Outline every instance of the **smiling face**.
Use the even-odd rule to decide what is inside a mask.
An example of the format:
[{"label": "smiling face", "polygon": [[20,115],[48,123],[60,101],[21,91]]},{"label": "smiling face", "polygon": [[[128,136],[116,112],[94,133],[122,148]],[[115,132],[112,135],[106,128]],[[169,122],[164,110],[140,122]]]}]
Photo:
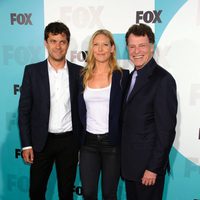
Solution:
[{"label": "smiling face", "polygon": [[49,33],[49,37],[48,38],[46,42],[45,40],[45,45],[48,52],[48,58],[50,61],[57,62],[64,62],[66,58],[65,59],[67,51],[69,45],[65,34],[64,33],[55,35],[51,33]]},{"label": "smiling face", "polygon": [[111,43],[108,37],[103,34],[100,34],[98,35],[94,38],[92,46],[93,46],[92,49],[94,57],[96,62],[102,63],[109,62],[110,57],[111,55],[114,51],[114,45],[111,45]]},{"label": "smiling face", "polygon": [[143,36],[137,36],[133,34],[130,34],[127,41],[128,46],[129,58],[135,66],[137,70],[143,68],[145,64],[147,64],[152,57],[153,55],[154,49],[154,45],[150,43],[148,38],[147,35]]}]

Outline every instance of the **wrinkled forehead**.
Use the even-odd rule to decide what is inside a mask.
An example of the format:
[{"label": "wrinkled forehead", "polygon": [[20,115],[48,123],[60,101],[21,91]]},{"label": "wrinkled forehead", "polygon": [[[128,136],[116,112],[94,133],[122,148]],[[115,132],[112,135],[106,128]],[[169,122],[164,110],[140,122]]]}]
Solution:
[{"label": "wrinkled forehead", "polygon": [[140,35],[130,34],[128,38],[128,45],[134,44],[149,43],[149,39],[147,35]]}]

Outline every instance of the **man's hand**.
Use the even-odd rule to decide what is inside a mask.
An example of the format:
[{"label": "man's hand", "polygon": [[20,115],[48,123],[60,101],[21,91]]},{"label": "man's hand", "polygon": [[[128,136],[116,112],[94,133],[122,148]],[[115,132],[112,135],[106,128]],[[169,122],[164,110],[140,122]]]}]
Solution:
[{"label": "man's hand", "polygon": [[31,164],[33,163],[34,157],[33,149],[31,147],[30,149],[26,149],[22,151],[22,155],[25,162]]},{"label": "man's hand", "polygon": [[148,170],[145,170],[142,180],[142,184],[146,185],[147,186],[151,186],[155,184],[156,180],[157,174]]}]

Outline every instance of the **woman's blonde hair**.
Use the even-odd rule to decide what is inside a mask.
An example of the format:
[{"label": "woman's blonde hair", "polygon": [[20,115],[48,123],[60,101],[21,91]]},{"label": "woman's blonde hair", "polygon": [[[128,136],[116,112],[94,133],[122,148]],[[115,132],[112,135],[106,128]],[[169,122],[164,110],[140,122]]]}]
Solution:
[{"label": "woman's blonde hair", "polygon": [[102,34],[109,38],[111,46],[114,46],[114,50],[111,54],[110,58],[109,59],[109,63],[110,71],[108,75],[109,78],[111,74],[112,74],[114,70],[118,70],[121,71],[121,70],[117,63],[116,54],[116,46],[111,32],[105,29],[100,29],[96,31],[92,36],[89,43],[88,53],[86,61],[87,63],[86,67],[84,68],[82,72],[83,78],[83,85],[85,89],[88,80],[92,78],[93,72],[95,68],[95,58],[93,52],[93,42],[96,36]]}]

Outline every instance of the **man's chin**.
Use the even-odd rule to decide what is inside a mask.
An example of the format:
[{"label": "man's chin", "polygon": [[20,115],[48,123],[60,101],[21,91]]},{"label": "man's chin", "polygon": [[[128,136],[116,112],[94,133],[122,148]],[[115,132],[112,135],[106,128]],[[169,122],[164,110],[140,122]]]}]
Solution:
[{"label": "man's chin", "polygon": [[65,60],[65,57],[54,57],[53,59],[55,60],[53,61],[60,62],[62,61]]}]

